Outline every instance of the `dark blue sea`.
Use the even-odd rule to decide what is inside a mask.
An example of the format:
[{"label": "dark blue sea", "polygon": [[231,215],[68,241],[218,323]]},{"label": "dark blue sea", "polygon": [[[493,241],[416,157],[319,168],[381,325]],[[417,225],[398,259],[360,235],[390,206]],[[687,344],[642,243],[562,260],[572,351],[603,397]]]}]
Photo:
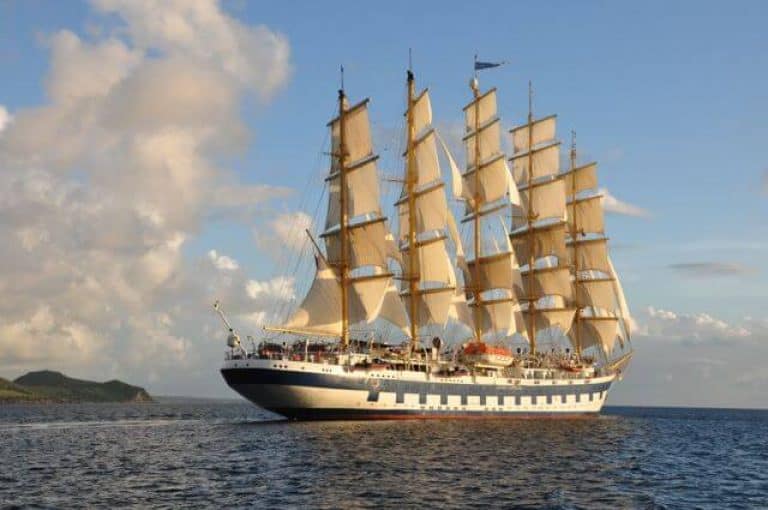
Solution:
[{"label": "dark blue sea", "polygon": [[295,423],[282,421],[244,402],[167,402],[136,405],[0,405],[0,506],[43,508],[227,508],[536,508],[768,508],[768,411],[653,408],[607,408],[601,418],[585,420],[338,422]]}]

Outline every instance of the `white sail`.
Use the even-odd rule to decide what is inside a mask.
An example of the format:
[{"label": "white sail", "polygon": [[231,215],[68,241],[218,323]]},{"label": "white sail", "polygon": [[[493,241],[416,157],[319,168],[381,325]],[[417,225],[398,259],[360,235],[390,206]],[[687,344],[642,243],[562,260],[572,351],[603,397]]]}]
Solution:
[{"label": "white sail", "polygon": [[[532,125],[526,124],[512,128],[510,132],[512,136],[513,148],[514,153],[526,151],[531,147],[535,147],[543,143],[549,142],[554,140],[556,132],[556,115],[551,115],[534,121]],[[529,135],[532,131],[532,136]]]},{"label": "white sail", "polygon": [[[587,239],[571,240],[567,242],[569,253],[569,259],[573,265],[581,271],[594,270],[599,271],[607,275],[610,274],[610,266],[608,262],[607,243],[607,238],[599,238],[595,239]],[[577,247],[576,251],[573,247]]]},{"label": "white sail", "polygon": [[566,230],[566,224],[562,222],[539,225],[534,224],[532,229],[525,227],[514,231],[509,235],[518,261],[523,264],[528,264],[532,250],[534,260],[550,256],[555,256],[561,260],[565,260],[567,255],[565,234]]},{"label": "white sail", "polygon": [[375,275],[353,278],[350,281],[350,292],[349,323],[355,323],[362,322],[369,323],[373,322],[379,315],[387,287],[391,279],[391,274],[379,274]]},{"label": "white sail", "polygon": [[[345,158],[349,165],[353,165],[362,159],[371,155],[373,151],[370,130],[370,124],[367,106],[369,101],[367,99],[345,110],[344,118]],[[340,120],[337,116],[330,122],[332,141],[332,151],[334,155],[338,154],[338,148],[340,137]],[[338,157],[332,157],[332,173],[338,170]]]},{"label": "white sail", "polygon": [[396,326],[407,335],[409,330],[409,320],[403,303],[399,295],[399,291],[391,278],[388,282],[378,316]]},{"label": "white sail", "polygon": [[501,152],[500,146],[501,128],[499,119],[496,119],[481,127],[478,132],[472,131],[464,137],[466,147],[467,161],[467,168],[470,169],[477,166],[475,144],[479,142],[479,162],[481,166],[488,163],[490,159],[498,156]]},{"label": "white sail", "polygon": [[471,329],[474,329],[474,324],[472,314],[467,302],[465,292],[460,289],[461,288],[456,287],[450,304],[448,317],[466,326]]},{"label": "white sail", "polygon": [[593,162],[588,164],[576,167],[562,174],[565,179],[567,192],[574,195],[586,190],[597,188],[597,172],[596,174],[597,163]]},{"label": "white sail", "polygon": [[[480,165],[479,177],[474,174],[478,171],[473,167],[467,172],[463,174],[463,180],[462,189],[466,189],[469,196],[474,197],[477,191],[479,195],[481,203],[488,203],[497,201],[509,193],[509,176],[510,172],[507,166],[505,158],[503,154],[498,154],[496,157]],[[475,184],[476,180],[480,183],[477,189]]]},{"label": "white sail", "polygon": [[581,308],[590,307],[611,311],[615,310],[616,302],[616,298],[614,290],[615,284],[613,278],[597,278],[593,279],[578,279],[576,287],[576,300],[577,306]]},{"label": "white sail", "polygon": [[614,317],[587,317],[581,316],[577,322],[577,326],[579,329],[579,340],[583,348],[587,348],[593,346],[600,346],[607,355],[613,350],[618,334],[618,320]]},{"label": "white sail", "polygon": [[513,300],[502,299],[500,300],[487,300],[483,301],[481,311],[482,331],[485,333],[496,333],[508,336],[517,333],[523,336],[528,336],[525,327],[523,314],[518,303]]},{"label": "white sail", "polygon": [[432,184],[441,179],[437,150],[435,131],[431,129],[414,141],[414,160],[416,167],[416,172],[417,178],[416,183],[417,189]]},{"label": "white sail", "polygon": [[567,204],[568,214],[569,230],[582,234],[587,233],[604,233],[605,228],[604,221],[604,215],[601,201],[603,197],[602,195],[589,196],[591,197],[571,201]]},{"label": "white sail", "polygon": [[534,268],[532,277],[529,269],[524,270],[522,274],[522,280],[525,290],[525,295],[530,298],[538,299],[545,296],[555,295],[560,296],[569,302],[573,300],[573,287],[570,276],[570,271],[568,267],[554,267],[550,268]]},{"label": "white sail", "polygon": [[426,128],[431,128],[432,122],[432,112],[430,96],[427,88],[415,98],[412,109],[413,123],[415,132],[417,136]]},{"label": "white sail", "polygon": [[477,273],[479,276],[479,281],[472,281],[472,286],[485,291],[493,289],[508,289],[513,290],[515,295],[520,297],[524,295],[520,272],[516,259],[513,252],[503,252],[485,256],[480,258],[479,268],[475,268],[477,260],[471,260],[467,261],[470,278]]},{"label": "white sail", "polygon": [[533,171],[530,179],[534,181],[543,177],[559,173],[560,154],[559,150],[560,146],[559,142],[532,150],[531,153],[523,153],[514,155],[510,160],[512,164],[512,173],[515,180],[519,185],[528,183],[529,163],[533,165]]},{"label": "white sail", "polygon": [[630,314],[621,283],[616,272],[611,259],[608,256],[608,263],[611,275],[615,286],[615,290],[619,303],[621,315],[628,340],[631,336],[632,318]]},{"label": "white sail", "polygon": [[[386,267],[387,257],[387,246],[386,239],[387,231],[384,218],[377,219],[363,222],[358,224],[349,225],[348,230],[349,238],[347,260],[351,268],[370,266]],[[320,236],[325,240],[328,260],[332,264],[337,264],[342,260],[340,230],[338,227],[326,232]]]},{"label": "white sail", "polygon": [[341,287],[336,274],[332,267],[328,266],[322,257],[316,256],[316,264],[317,268],[314,280],[307,294],[299,307],[281,327],[285,329],[298,332],[315,333],[325,335],[340,335],[342,331],[341,310]]},{"label": "white sail", "polygon": [[[496,89],[494,87],[473,100],[463,108],[465,115],[465,124],[467,132],[475,130],[476,125],[482,126],[496,117],[497,109]],[[478,111],[477,122],[476,121],[476,111]]]},{"label": "white sail", "polygon": [[[381,215],[379,186],[376,162],[377,157],[371,157],[361,161],[356,165],[346,169],[347,197],[347,213],[349,218],[353,218],[368,214]],[[329,205],[326,223],[326,230],[341,223],[340,212],[340,175],[337,170],[327,178],[329,190]]]},{"label": "white sail", "polygon": [[[418,303],[418,312],[417,323],[421,327],[432,325],[444,326],[448,320],[450,313],[451,304],[454,292],[454,288],[450,287],[430,289],[420,290],[417,295]],[[401,296],[405,303],[406,310],[410,310],[410,302],[411,296],[409,292],[402,292]]]},{"label": "white sail", "polygon": [[464,190],[462,179],[461,172],[457,164],[446,143],[437,131],[434,132],[439,141],[449,165],[451,172],[452,196],[456,199],[471,199],[471,195]]},{"label": "white sail", "polygon": [[412,268],[409,263],[410,258],[407,252],[410,248],[406,246],[404,251],[405,271],[407,275],[417,276],[421,283],[425,283],[429,282],[450,285],[455,281],[453,278],[453,267],[446,248],[444,236],[427,241],[417,243],[417,249],[418,255],[415,257],[416,267]]},{"label": "white sail", "polygon": [[[447,225],[449,212],[443,182],[439,182],[421,191],[415,192],[416,226],[417,237],[421,234],[438,230],[444,231]],[[407,196],[397,202],[399,221],[399,233],[400,239],[407,239],[409,230],[408,203]]]},{"label": "white sail", "polygon": [[[567,333],[571,328],[576,310],[571,308],[549,308],[551,309],[536,308],[534,313],[535,321],[534,319],[536,331],[552,328],[559,328],[563,333]],[[526,324],[526,328],[528,324],[530,311],[526,309],[524,313]]]},{"label": "white sail", "polygon": [[520,188],[521,203],[520,208],[526,216],[529,209],[537,222],[547,218],[553,218],[564,219],[566,212],[566,205],[565,188],[563,179],[557,178],[548,181],[535,183],[529,187]]},{"label": "white sail", "polygon": [[[452,262],[447,250],[446,241],[450,213],[445,192],[445,186],[442,180],[437,151],[437,135],[431,124],[432,115],[429,94],[426,90],[417,97],[412,106],[411,115],[416,133],[422,133],[413,143],[413,165],[408,166],[408,150],[403,154],[406,158],[406,179],[412,179],[413,186],[404,186],[402,195],[396,204],[399,218],[399,235],[403,264],[403,277],[416,281],[415,286],[407,285],[408,290],[400,294],[406,305],[407,314],[411,314],[410,299],[417,300],[417,316],[410,319],[420,326],[435,324],[444,325],[447,320],[451,305],[451,298],[455,291],[456,279]],[[410,253],[411,223],[410,214],[415,215],[415,255]],[[416,295],[411,297],[411,289],[415,289]]]}]

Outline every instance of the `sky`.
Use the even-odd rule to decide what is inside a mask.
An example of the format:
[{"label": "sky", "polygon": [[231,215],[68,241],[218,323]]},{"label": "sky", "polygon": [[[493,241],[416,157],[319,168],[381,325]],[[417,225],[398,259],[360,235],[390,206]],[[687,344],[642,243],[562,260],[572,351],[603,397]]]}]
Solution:
[{"label": "sky", "polygon": [[535,115],[558,114],[559,136],[567,144],[570,130],[576,130],[580,160],[597,159],[612,252],[635,322],[635,357],[624,380],[610,393],[609,404],[768,407],[768,278],[761,262],[768,258],[768,161],[763,145],[768,136],[768,47],[764,27],[768,6],[763,2],[550,2],[412,3],[103,0],[55,2],[4,0],[0,7],[0,292],[0,376],[12,377],[46,367],[84,378],[125,380],[165,395],[232,396],[217,372],[224,354],[224,332],[210,305],[219,298],[239,331],[258,335],[260,325],[301,297],[301,275],[291,268],[306,250],[302,227],[319,229],[317,212],[327,159],[326,122],[335,114],[340,64],[345,66],[345,88],[352,101],[370,96],[374,141],[382,157],[381,174],[394,177],[403,170],[398,158],[409,47],[418,86],[430,88],[436,126],[451,139],[468,99],[473,56],[508,64],[480,75],[481,88],[498,87],[500,117],[506,128],[525,121],[528,81],[533,82]]}]

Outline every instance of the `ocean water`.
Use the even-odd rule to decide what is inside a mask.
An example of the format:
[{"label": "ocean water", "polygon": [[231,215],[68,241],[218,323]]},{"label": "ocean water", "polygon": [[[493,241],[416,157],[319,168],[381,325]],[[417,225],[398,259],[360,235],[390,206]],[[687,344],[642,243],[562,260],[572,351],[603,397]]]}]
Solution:
[{"label": "ocean water", "polygon": [[49,508],[150,507],[164,508],[229,507],[284,508],[567,508],[768,508],[768,411],[640,408],[607,408],[601,418],[576,420],[340,422],[299,423],[282,421],[244,402],[197,402],[130,405],[0,405],[0,506]]}]

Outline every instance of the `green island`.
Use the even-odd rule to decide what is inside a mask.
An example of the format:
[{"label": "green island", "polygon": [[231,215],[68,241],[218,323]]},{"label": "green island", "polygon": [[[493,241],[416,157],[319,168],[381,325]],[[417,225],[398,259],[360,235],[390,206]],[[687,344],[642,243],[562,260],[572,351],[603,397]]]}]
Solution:
[{"label": "green island", "polygon": [[128,403],[153,402],[152,398],[143,388],[127,384],[117,380],[108,381],[103,383],[71,378],[59,372],[45,370],[26,373],[12,382],[0,377],[0,403],[56,403],[107,402]]}]

